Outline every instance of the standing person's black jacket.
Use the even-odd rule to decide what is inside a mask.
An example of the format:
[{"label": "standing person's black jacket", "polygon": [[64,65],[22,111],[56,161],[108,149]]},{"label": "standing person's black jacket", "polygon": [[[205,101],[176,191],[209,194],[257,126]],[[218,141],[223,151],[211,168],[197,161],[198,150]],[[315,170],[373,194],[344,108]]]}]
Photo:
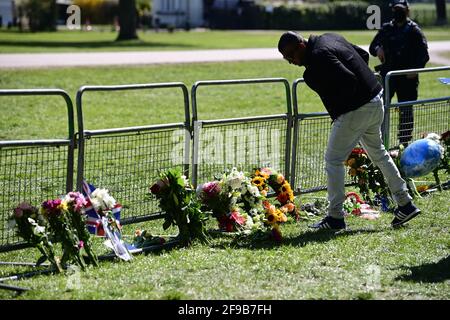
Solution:
[{"label": "standing person's black jacket", "polygon": [[348,42],[340,35],[330,33],[326,33],[320,36],[310,36],[306,48],[305,65],[306,69],[303,75],[305,81],[308,86],[319,94],[325,107],[333,120],[343,114],[356,109],[367,103],[381,91],[382,87],[377,80],[375,76],[368,66],[369,54],[363,49]]},{"label": "standing person's black jacket", "polygon": [[395,70],[423,68],[429,60],[428,47],[426,39],[419,27],[414,21],[408,19],[404,26],[399,27],[393,21],[383,24],[382,28],[377,33],[369,47],[369,51],[373,56],[377,56],[377,51],[380,46],[383,48],[385,55],[385,62],[380,68],[380,72],[383,77],[390,71]]}]

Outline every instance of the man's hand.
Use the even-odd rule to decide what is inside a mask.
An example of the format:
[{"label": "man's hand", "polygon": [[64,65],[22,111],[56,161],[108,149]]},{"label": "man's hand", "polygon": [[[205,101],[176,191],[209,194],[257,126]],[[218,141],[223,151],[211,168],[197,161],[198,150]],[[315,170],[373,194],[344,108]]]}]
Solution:
[{"label": "man's hand", "polygon": [[385,56],[383,48],[381,46],[379,47],[378,47],[377,51],[377,55],[379,59],[381,62],[382,63],[386,62],[385,61]]}]

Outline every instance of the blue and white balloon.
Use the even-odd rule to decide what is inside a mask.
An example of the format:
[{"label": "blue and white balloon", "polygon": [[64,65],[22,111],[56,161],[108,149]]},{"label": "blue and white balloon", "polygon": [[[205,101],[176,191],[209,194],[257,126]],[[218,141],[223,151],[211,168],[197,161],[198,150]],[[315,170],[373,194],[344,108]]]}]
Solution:
[{"label": "blue and white balloon", "polygon": [[443,148],[436,139],[425,138],[416,141],[409,145],[403,152],[400,161],[400,165],[405,177],[410,178],[418,177],[426,175],[433,171],[439,164],[443,155]]}]

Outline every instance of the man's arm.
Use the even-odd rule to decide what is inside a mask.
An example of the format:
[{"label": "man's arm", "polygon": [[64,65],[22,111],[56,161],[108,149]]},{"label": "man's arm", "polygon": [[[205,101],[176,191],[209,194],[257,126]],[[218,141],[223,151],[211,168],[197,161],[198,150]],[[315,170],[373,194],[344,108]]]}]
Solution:
[{"label": "man's arm", "polygon": [[423,33],[420,29],[421,28],[415,27],[417,28],[414,28],[413,38],[414,42],[415,50],[414,54],[415,60],[413,68],[423,68],[429,60],[428,48],[427,41]]},{"label": "man's arm", "polygon": [[380,29],[372,41],[369,47],[369,51],[371,55],[376,57],[377,55],[378,50],[382,45],[383,32],[382,29]]}]

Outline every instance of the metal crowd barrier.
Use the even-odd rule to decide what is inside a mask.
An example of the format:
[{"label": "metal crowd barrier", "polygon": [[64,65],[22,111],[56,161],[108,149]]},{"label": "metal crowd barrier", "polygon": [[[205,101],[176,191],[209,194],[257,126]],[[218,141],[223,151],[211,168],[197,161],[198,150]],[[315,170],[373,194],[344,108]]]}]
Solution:
[{"label": "metal crowd barrier", "polygon": [[[258,166],[270,166],[279,171],[289,178],[289,171],[291,140],[292,114],[289,82],[282,78],[264,78],[260,79],[248,79],[205,81],[198,81],[193,85],[191,94],[192,102],[194,136],[192,166],[192,179],[194,186],[208,181],[234,166],[240,170],[249,171]],[[285,93],[286,113],[282,114],[226,119],[204,120],[198,119],[198,91],[200,87],[259,84],[267,83],[279,83],[284,85]]]},{"label": "metal crowd barrier", "polygon": [[47,199],[58,197],[73,189],[74,160],[74,149],[75,145],[74,134],[74,118],[72,101],[69,96],[64,90],[56,89],[30,89],[28,90],[0,90],[0,96],[60,96],[65,100],[68,122],[68,137],[64,139],[55,139],[0,141],[0,252],[27,247],[25,243],[15,235],[14,231],[7,228],[7,218],[20,203],[25,202],[35,205]]},{"label": "metal crowd barrier", "polygon": [[[390,96],[391,90],[391,78],[403,75],[446,71],[450,70],[450,65],[444,67],[402,70],[389,72],[385,78],[385,106],[384,141],[387,149],[391,149],[396,147],[403,142],[411,142],[421,138],[423,134],[434,132],[434,133],[441,134],[450,129],[450,90],[449,95],[437,98],[403,102],[397,103],[392,103]],[[403,115],[405,121],[400,125],[400,119]]]},{"label": "metal crowd barrier", "polygon": [[[190,153],[190,144],[191,138],[188,88],[182,82],[171,83],[144,84],[109,86],[84,86],[79,89],[76,98],[78,122],[78,137],[79,145],[77,179],[77,189],[81,191],[83,179],[97,187],[108,189],[122,205],[121,223],[124,224],[161,218],[162,216],[157,200],[149,195],[149,189],[152,183],[159,178],[159,173],[170,168],[180,168],[187,176]],[[183,122],[155,125],[97,130],[89,130],[84,127],[83,110],[84,112],[83,97],[86,92],[166,89],[169,88],[180,88],[182,92],[185,118]]]}]

